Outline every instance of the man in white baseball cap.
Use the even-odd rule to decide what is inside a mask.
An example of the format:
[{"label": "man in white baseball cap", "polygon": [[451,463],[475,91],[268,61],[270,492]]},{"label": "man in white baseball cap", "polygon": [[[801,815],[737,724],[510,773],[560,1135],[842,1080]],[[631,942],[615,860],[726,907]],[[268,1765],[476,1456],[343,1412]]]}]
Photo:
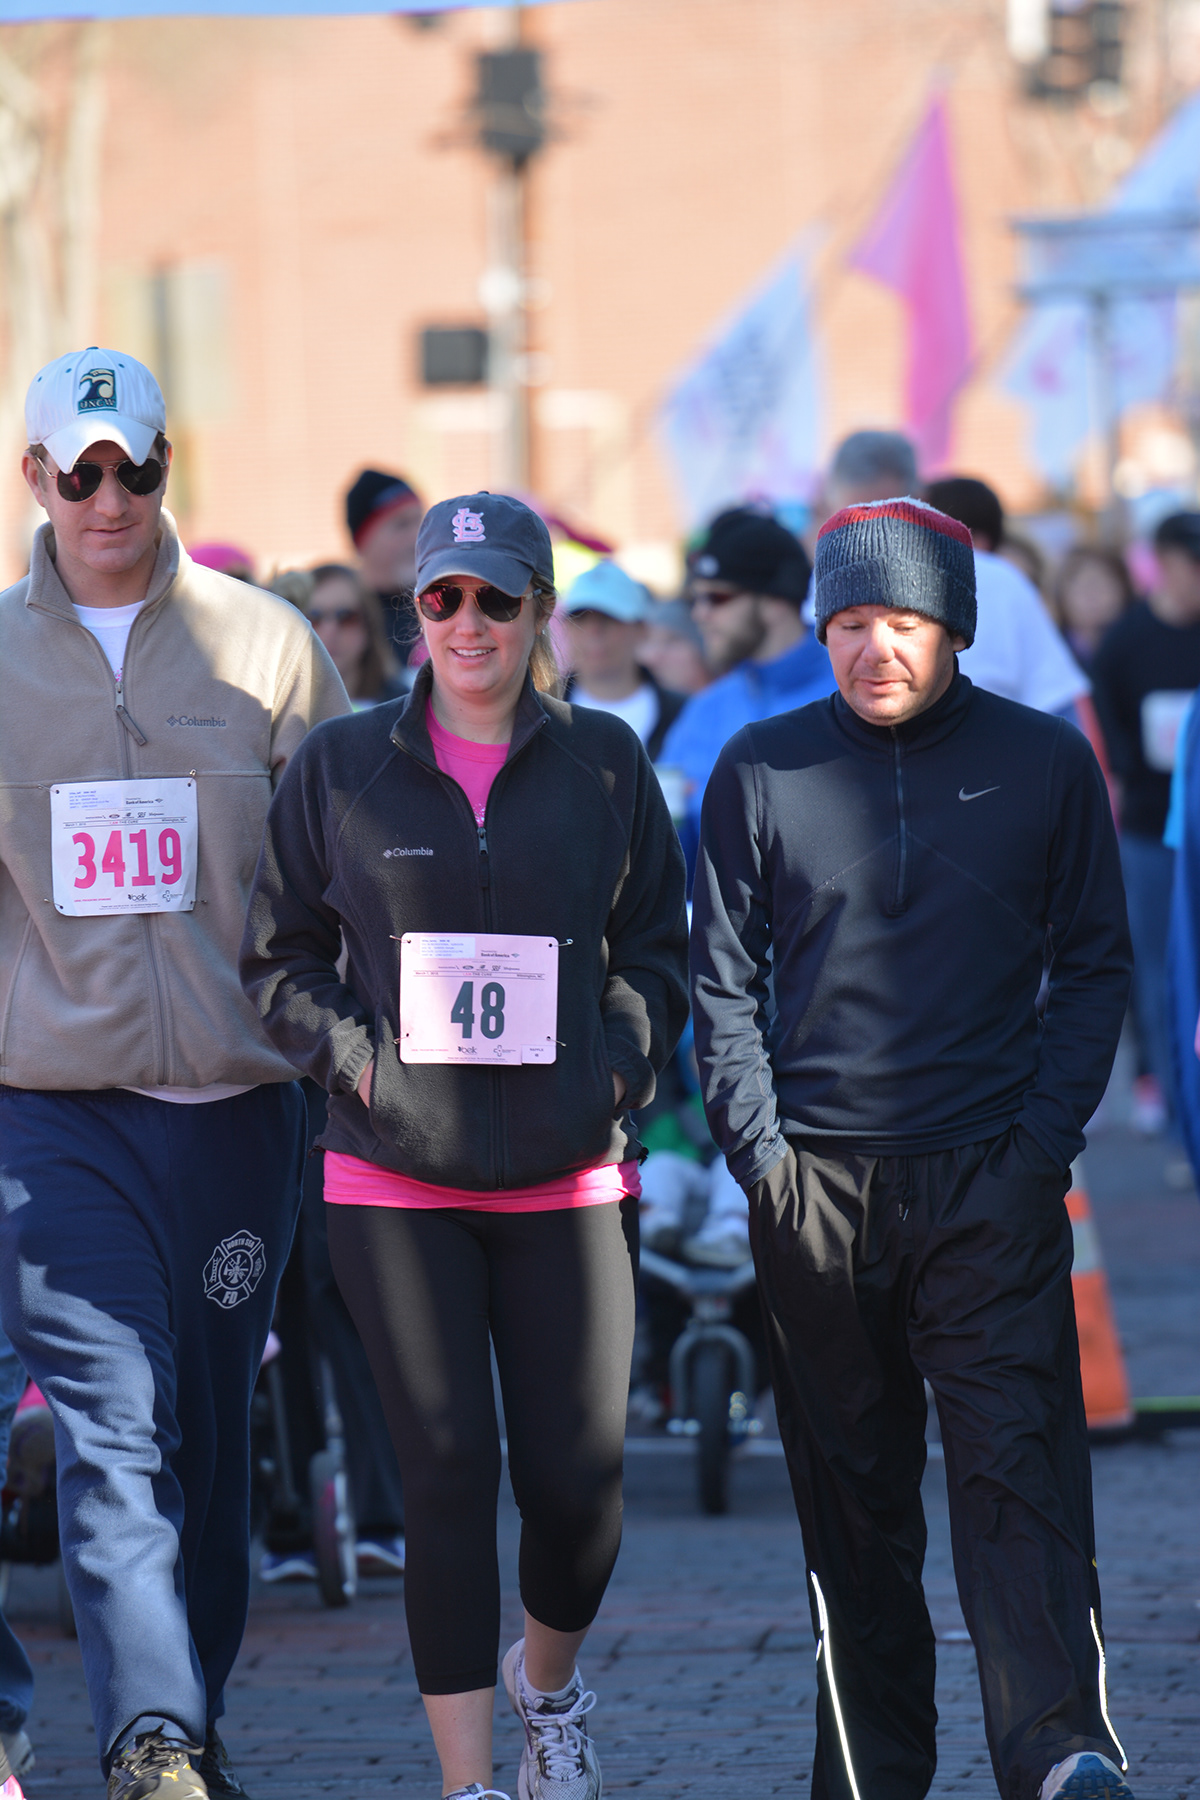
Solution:
[{"label": "man in white baseball cap", "polygon": [[609,559],[602,559],[578,576],[569,589],[563,604],[572,669],[566,696],[573,704],[593,707],[623,718],[637,733],[653,761],[657,758],[667,731],[683,707],[683,697],[663,689],[650,671],[640,663],[638,654],[646,634],[646,622],[655,605],[646,588]]},{"label": "man in white baseball cap", "polygon": [[0,995],[0,1319],[55,1416],[61,1542],[109,1800],[245,1795],[216,1731],[244,1626],[249,1577],[248,1408],[299,1206],[304,1107],[290,1067],[266,1039],[236,977],[245,903],[273,787],[309,727],[349,708],[334,666],[302,615],[281,600],[191,561],[163,504],[171,457],[162,392],[152,373],[129,355],[93,346],[50,363],[29,386],[24,476],[47,519],[34,537],[29,575],[0,596],[0,664],[6,675],[0,720]]},{"label": "man in white baseball cap", "polygon": [[143,464],[166,427],[164,400],[157,380],[145,366],[131,357],[94,347],[62,356],[42,370],[32,381],[26,401],[26,420],[31,442],[41,443],[60,469],[71,470],[84,451],[103,437],[117,442],[135,464]]}]

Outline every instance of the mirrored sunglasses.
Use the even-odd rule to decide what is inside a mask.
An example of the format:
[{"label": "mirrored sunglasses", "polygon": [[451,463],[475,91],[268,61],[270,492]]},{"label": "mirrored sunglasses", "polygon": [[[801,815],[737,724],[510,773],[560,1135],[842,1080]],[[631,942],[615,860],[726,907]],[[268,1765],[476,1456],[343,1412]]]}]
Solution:
[{"label": "mirrored sunglasses", "polygon": [[[76,503],[89,499],[98,492],[107,468],[112,468],[121,486],[131,495],[143,497],[156,491],[163,479],[164,464],[155,458],[148,458],[140,465],[127,458],[112,466],[85,460],[78,461],[72,470],[54,472],[58,494],[66,501]],[[39,462],[48,475],[51,471],[39,456]]]},{"label": "mirrored sunglasses", "polygon": [[[456,614],[468,593],[459,585],[436,584],[426,589],[418,596],[418,606],[425,617],[433,622],[445,622]],[[493,622],[512,622],[520,614],[524,595],[514,597],[491,585],[485,585],[475,590],[474,597],[481,612]]]}]

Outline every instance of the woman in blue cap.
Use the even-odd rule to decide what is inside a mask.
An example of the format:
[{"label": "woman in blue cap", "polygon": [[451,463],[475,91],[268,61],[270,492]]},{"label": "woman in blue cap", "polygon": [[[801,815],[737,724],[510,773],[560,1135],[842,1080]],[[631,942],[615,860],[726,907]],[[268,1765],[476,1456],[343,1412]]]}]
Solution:
[{"label": "woman in blue cap", "polygon": [[618,718],[563,703],[546,629],[555,601],[551,544],[542,520],[515,499],[483,493],[442,501],[424,518],[418,542],[417,609],[429,655],[409,696],[311,734],[285,775],[271,810],[244,943],[243,979],[274,1042],[330,1093],[325,1188],[333,1265],[372,1361],[404,1478],[408,1548],[406,1603],[414,1663],[442,1766],[444,1792],[461,1800],[492,1791],[491,1721],[500,1630],[495,1520],[501,1457],[488,1346],[499,1366],[512,1483],[522,1518],[520,1574],[526,1633],[504,1656],[503,1681],[526,1734],[517,1789],[522,1800],[597,1800],[602,1785],[575,1656],[597,1610],[619,1549],[624,1418],[634,1318],[639,1143],[628,1109],[645,1106],[687,1016],[683,859],[652,768],[634,732]]}]

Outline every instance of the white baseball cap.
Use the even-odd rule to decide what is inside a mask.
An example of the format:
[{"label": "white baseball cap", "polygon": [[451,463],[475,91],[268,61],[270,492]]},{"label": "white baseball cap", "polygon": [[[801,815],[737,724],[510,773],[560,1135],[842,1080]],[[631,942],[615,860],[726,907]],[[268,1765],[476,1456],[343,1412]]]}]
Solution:
[{"label": "white baseball cap", "polygon": [[634,580],[611,560],[602,559],[579,575],[568,590],[564,604],[567,615],[582,611],[596,611],[623,623],[640,623],[646,620],[650,602],[646,587]]},{"label": "white baseball cap", "polygon": [[136,464],[142,464],[151,453],[156,435],[166,430],[165,403],[159,384],[149,369],[129,355],[95,346],[68,354],[45,366],[32,380],[25,400],[25,418],[28,443],[43,444],[61,470],[70,471],[89,445],[108,439],[119,444]]}]

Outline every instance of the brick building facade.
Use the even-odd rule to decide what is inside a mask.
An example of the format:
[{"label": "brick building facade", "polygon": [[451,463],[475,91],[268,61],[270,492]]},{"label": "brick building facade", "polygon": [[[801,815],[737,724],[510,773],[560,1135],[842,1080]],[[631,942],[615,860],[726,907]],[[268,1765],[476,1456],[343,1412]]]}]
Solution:
[{"label": "brick building facade", "polygon": [[[188,535],[244,541],[266,565],[345,553],[339,495],[364,462],[404,470],[430,495],[496,483],[495,398],[482,389],[423,389],[418,378],[418,332],[429,323],[481,323],[494,166],[474,144],[467,118],[477,50],[498,42],[503,22],[492,10],[437,18],[184,19],[0,28],[0,188],[7,276],[0,308],[0,425],[6,458],[20,450],[19,398],[33,366],[77,340],[119,344],[147,358],[163,377],[180,464],[173,499]],[[678,513],[653,421],[663,391],[717,322],[803,232],[812,248],[828,443],[855,426],[901,422],[905,323],[896,297],[844,265],[936,88],[948,104],[978,364],[957,416],[956,464],[994,479],[1012,505],[1033,504],[1039,489],[1024,452],[1022,410],[998,389],[996,364],[1016,320],[1012,214],[1092,204],[1127,166],[1193,73],[1194,1],[1127,7],[1124,87],[1075,106],[1028,99],[1006,41],[1006,0],[573,0],[525,11],[524,36],[544,52],[553,136],[528,176],[534,485],[558,509],[645,551],[648,568],[677,535]],[[32,517],[17,481],[0,484],[0,551],[8,576],[20,569]],[[38,164],[24,186],[2,174],[26,140]]]}]

